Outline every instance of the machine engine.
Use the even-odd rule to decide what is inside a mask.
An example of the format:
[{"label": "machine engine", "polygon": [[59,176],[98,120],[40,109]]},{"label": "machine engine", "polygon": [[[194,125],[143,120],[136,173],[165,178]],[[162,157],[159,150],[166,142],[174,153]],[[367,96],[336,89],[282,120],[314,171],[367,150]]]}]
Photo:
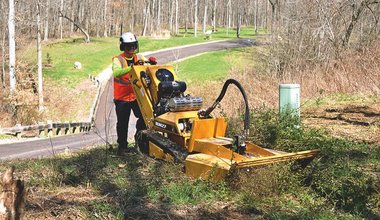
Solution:
[{"label": "machine engine", "polygon": [[158,101],[154,112],[156,116],[158,116],[170,111],[174,112],[185,111],[196,111],[201,109],[203,101],[201,97],[195,97],[188,95],[185,96],[184,93],[187,87],[185,82],[181,81],[171,81],[172,77],[169,76],[163,77],[163,73],[161,76],[162,81],[158,84]]}]

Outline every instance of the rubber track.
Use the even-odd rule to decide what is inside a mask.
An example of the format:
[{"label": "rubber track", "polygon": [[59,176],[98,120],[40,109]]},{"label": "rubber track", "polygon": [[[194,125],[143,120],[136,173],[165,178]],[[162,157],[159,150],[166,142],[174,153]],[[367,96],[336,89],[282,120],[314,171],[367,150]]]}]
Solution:
[{"label": "rubber track", "polygon": [[187,150],[178,144],[170,140],[159,133],[154,131],[146,130],[144,135],[146,139],[145,141],[150,141],[155,144],[159,147],[166,153],[170,154],[174,158],[175,162],[184,162],[188,154]]}]

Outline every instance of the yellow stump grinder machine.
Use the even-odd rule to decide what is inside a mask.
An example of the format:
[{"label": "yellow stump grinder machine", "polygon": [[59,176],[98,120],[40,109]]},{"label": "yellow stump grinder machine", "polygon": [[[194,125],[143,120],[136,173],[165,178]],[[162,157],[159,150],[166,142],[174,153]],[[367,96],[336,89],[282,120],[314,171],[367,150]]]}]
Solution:
[{"label": "yellow stump grinder machine", "polygon": [[[230,79],[226,81],[220,94],[212,106],[205,110],[201,109],[202,105],[202,98],[189,95],[185,95],[186,83],[177,79],[173,66],[167,65],[143,65],[133,65],[131,72],[131,82],[147,128],[137,134],[137,143],[140,151],[152,157],[168,161],[181,162],[185,163],[185,171],[188,176],[216,181],[224,178],[231,168],[242,169],[271,164],[284,161],[313,158],[318,154],[318,150],[305,151],[294,153],[288,153],[260,147],[244,140],[248,134],[250,122],[249,110],[246,95],[242,87],[236,80]],[[243,96],[245,103],[244,134],[231,138],[225,137],[227,125],[226,118],[214,118],[210,114],[223,98],[229,85],[236,85]]]}]

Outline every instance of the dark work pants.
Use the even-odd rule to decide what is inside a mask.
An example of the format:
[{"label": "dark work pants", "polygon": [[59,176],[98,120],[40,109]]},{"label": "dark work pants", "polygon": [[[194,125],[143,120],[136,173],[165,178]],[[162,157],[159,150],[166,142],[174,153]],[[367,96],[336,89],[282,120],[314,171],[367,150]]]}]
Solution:
[{"label": "dark work pants", "polygon": [[128,130],[129,122],[131,111],[132,110],[136,118],[138,119],[136,125],[136,133],[135,135],[141,130],[147,129],[146,128],[140,109],[136,100],[131,102],[122,101],[118,100],[114,100],[116,112],[117,120],[117,124],[116,126],[118,139],[117,140],[119,147],[119,149],[123,149],[127,148],[128,144],[127,137],[128,139]]}]

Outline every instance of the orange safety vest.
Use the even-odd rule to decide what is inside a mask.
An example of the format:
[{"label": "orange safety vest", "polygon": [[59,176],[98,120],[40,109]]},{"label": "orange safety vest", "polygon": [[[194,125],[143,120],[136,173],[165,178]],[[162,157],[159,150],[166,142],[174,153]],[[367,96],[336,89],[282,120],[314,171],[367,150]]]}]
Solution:
[{"label": "orange safety vest", "polygon": [[[127,73],[122,76],[118,77],[114,77],[113,83],[114,87],[114,99],[117,100],[131,102],[135,100],[137,100],[136,99],[130,80],[130,74]],[[113,57],[113,59],[118,58],[121,64],[121,67],[124,68],[128,67],[128,64],[124,53],[120,54],[120,55]],[[139,54],[134,54],[133,61],[135,63],[140,59],[141,59]]]}]

